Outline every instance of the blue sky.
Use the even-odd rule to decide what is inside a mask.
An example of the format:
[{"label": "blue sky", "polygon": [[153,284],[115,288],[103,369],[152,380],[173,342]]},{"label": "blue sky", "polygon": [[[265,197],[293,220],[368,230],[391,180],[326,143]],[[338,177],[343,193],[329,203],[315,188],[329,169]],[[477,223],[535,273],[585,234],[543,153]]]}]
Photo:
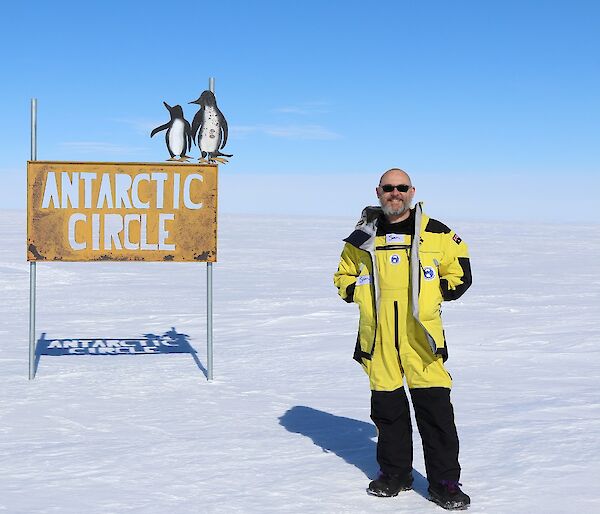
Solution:
[{"label": "blue sky", "polygon": [[39,160],[108,161],[161,161],[167,157],[162,136],[150,139],[149,130],[169,120],[162,102],[182,105],[189,121],[196,111],[188,102],[197,98],[211,76],[215,77],[217,100],[231,127],[226,152],[235,154],[230,163],[220,167],[220,207],[222,212],[357,216],[363,205],[375,202],[373,189],[382,171],[395,166],[408,170],[428,211],[441,219],[600,222],[597,194],[600,184],[600,3],[591,1],[335,1],[291,1],[147,2],[110,0],[101,2],[32,2],[4,6],[0,45],[3,67],[0,177],[4,186],[0,192],[0,207],[25,208],[25,163],[29,156],[29,101],[36,96],[39,102],[38,153]]}]

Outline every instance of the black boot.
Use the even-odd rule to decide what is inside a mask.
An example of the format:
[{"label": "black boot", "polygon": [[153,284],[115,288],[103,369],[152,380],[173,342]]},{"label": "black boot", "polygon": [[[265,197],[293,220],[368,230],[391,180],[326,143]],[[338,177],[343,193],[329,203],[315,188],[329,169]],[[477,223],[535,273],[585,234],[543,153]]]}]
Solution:
[{"label": "black boot", "polygon": [[462,491],[459,486],[461,485],[458,481],[446,480],[442,480],[441,482],[429,484],[428,493],[430,494],[429,499],[447,510],[465,510],[470,504],[470,497],[463,492]]},{"label": "black boot", "polygon": [[381,497],[391,497],[396,496],[399,492],[412,489],[413,478],[412,473],[405,475],[397,475],[381,472],[378,478],[370,483],[367,489],[368,494]]}]

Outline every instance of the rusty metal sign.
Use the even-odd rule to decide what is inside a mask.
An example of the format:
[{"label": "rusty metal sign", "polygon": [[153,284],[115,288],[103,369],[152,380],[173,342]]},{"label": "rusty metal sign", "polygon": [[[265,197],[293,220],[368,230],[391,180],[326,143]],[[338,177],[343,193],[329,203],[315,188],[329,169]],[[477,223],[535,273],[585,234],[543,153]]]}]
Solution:
[{"label": "rusty metal sign", "polygon": [[217,230],[217,186],[218,170],[216,165],[195,165],[144,163],[105,163],[28,161],[28,182],[27,259],[31,261],[181,261],[216,262]]}]

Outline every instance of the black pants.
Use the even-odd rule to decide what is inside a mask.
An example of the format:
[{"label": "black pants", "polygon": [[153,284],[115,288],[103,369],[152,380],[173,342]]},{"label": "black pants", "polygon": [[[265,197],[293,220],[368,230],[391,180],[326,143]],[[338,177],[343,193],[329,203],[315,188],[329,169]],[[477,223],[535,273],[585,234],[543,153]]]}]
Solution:
[{"label": "black pants", "polygon": [[[450,390],[442,387],[416,388],[410,390],[415,416],[422,441],[427,477],[430,483],[446,480],[460,480],[460,466],[458,461],[459,443],[455,425],[453,408],[450,399]],[[393,391],[372,391],[371,402],[371,417],[378,429],[377,460],[383,472],[393,474],[408,474],[412,469],[413,448],[412,441],[412,429],[408,399],[403,387]]]}]

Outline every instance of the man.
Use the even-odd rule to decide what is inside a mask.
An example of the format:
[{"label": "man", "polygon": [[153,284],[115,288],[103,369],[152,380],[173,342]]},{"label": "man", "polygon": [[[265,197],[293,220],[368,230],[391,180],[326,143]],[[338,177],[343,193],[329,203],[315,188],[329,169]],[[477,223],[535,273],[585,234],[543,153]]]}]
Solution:
[{"label": "man", "polygon": [[384,173],[376,190],[381,207],[366,207],[354,231],[346,240],[334,281],[344,301],[358,303],[360,313],[359,330],[354,356],[369,376],[371,391],[371,417],[378,429],[377,458],[380,468],[380,476],[369,484],[368,493],[377,496],[393,496],[412,487],[412,429],[407,396],[403,386],[406,379],[423,445],[430,499],[446,509],[465,509],[471,500],[459,487],[460,467],[458,460],[459,444],[450,397],[451,378],[444,366],[448,353],[441,319],[440,302],[459,298],[471,284],[471,274],[467,246],[459,236],[442,223],[423,214],[420,203],[411,208],[415,190],[407,173],[400,169],[391,169]]}]

